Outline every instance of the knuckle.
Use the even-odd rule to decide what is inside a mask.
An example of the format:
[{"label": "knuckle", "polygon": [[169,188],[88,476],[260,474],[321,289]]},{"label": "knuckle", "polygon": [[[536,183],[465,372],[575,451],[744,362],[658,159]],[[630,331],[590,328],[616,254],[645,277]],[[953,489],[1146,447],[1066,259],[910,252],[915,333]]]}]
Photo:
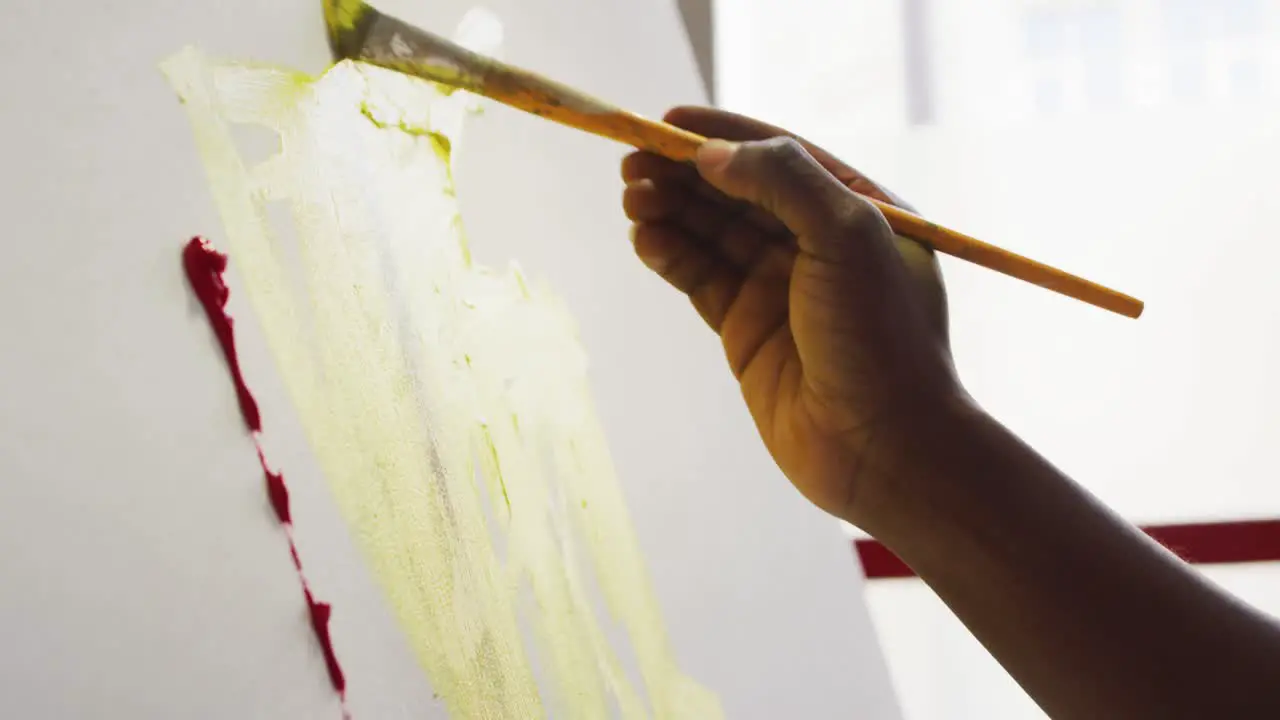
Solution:
[{"label": "knuckle", "polygon": [[808,153],[798,141],[793,138],[785,136],[779,136],[762,141],[758,144],[759,156],[761,162],[779,171],[786,172],[797,172],[805,170],[809,164]]},{"label": "knuckle", "polygon": [[836,226],[844,233],[856,236],[866,236],[883,234],[888,231],[887,222],[875,206],[849,192],[847,197],[842,198],[832,209]]}]

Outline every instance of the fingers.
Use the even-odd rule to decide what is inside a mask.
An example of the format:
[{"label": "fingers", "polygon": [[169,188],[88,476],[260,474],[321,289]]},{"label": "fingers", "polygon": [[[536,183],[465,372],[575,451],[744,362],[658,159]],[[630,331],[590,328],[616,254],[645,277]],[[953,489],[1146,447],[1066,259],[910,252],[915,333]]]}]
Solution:
[{"label": "fingers", "polygon": [[789,238],[774,238],[760,228],[752,218],[743,215],[740,207],[707,201],[692,194],[681,185],[640,179],[628,185],[623,194],[623,207],[628,218],[638,224],[661,224],[684,233],[694,242],[716,252],[723,260],[732,264],[741,272],[749,273],[771,249],[790,255],[795,253]]},{"label": "fingers", "polygon": [[[677,191],[692,195],[695,199],[723,208],[723,217],[744,218],[766,233],[781,235],[787,229],[776,218],[754,206],[728,197],[704,181],[693,164],[678,163],[651,153],[641,151],[633,153],[625,157],[622,164],[622,177],[629,186],[642,184],[648,181],[673,193]],[[704,235],[710,229],[703,229]]]},{"label": "fingers", "polygon": [[641,180],[665,181],[691,186],[702,179],[692,164],[679,163],[646,151],[636,151],[624,157],[621,168],[622,179],[626,182]]},{"label": "fingers", "polygon": [[675,221],[681,211],[691,204],[698,206],[707,205],[690,199],[688,191],[683,186],[649,180],[638,180],[627,185],[623,193],[623,208],[627,218],[636,223],[650,223]]},{"label": "fingers", "polygon": [[704,242],[716,244],[722,231],[735,219],[736,208],[720,203],[705,200],[696,196],[683,186],[678,184],[641,180],[628,184],[623,194],[623,208],[628,218],[637,223],[668,223],[677,226]]},{"label": "fingers", "polygon": [[635,252],[647,266],[674,287],[687,295],[698,312],[717,334],[743,283],[744,275],[721,257],[715,250],[695,241],[686,233],[665,224],[642,224],[636,226],[633,233]]},{"label": "fingers", "polygon": [[710,138],[744,142],[780,137],[792,138],[808,151],[817,162],[847,187],[866,196],[910,210],[913,209],[895,195],[820,147],[776,126],[741,115],[712,108],[687,106],[674,108],[664,116],[664,121]]},{"label": "fingers", "polygon": [[703,107],[685,106],[672,109],[664,117],[664,121],[707,137],[742,142],[792,135],[780,128],[758,120],[727,111]]},{"label": "fingers", "polygon": [[693,166],[674,162],[649,153],[640,152],[628,156],[623,162],[622,175],[628,182],[623,194],[623,207],[628,218],[637,223],[665,223],[688,233],[694,240],[720,252],[720,256],[744,272],[749,272],[771,245],[778,245],[788,257],[795,253],[794,240],[780,221],[755,206],[729,198],[705,182]]},{"label": "fingers", "polygon": [[728,195],[756,205],[773,214],[793,232],[802,251],[822,260],[837,262],[847,261],[860,250],[855,246],[880,236],[886,243],[890,234],[883,218],[874,206],[851,191],[822,166],[795,140],[787,137],[738,144],[721,141],[708,141],[699,152],[697,163],[699,171],[707,182]]}]

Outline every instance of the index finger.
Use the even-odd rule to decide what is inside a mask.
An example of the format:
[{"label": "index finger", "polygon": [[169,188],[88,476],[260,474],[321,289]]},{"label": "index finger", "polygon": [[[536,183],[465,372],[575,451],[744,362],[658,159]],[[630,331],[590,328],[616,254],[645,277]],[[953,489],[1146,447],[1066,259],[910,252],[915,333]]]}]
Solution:
[{"label": "index finger", "polygon": [[739,114],[713,108],[693,106],[681,106],[668,111],[663,119],[669,123],[707,137],[742,142],[761,140],[782,136],[793,138],[801,144],[819,164],[849,188],[863,195],[909,210],[910,206],[860,172],[846,164],[820,147],[796,135],[776,126]]},{"label": "index finger", "polygon": [[680,106],[668,111],[664,116],[664,121],[708,137],[740,142],[760,140],[781,136],[795,137],[782,128],[740,114],[708,107],[690,106]]}]

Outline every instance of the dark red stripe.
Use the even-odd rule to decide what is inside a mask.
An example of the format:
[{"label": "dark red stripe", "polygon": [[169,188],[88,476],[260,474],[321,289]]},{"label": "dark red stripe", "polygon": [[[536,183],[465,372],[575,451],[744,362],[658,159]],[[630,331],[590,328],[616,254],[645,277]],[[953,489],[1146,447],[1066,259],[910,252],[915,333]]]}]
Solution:
[{"label": "dark red stripe", "polygon": [[219,252],[205,239],[197,237],[189,242],[183,252],[184,269],[190,285],[206,312],[207,317],[221,346],[235,386],[243,420],[254,441],[259,462],[265,477],[268,499],[288,538],[290,554],[305,597],[314,634],[321,647],[331,684],[341,700],[344,720],[350,720],[351,716],[346,701],[346,680],[336,654],[330,631],[331,606],[316,599],[307,580],[293,535],[288,490],[283,474],[271,470],[259,438],[262,428],[259,408],[242,375],[235,344],[234,321],[225,308],[230,295],[224,276],[228,263],[227,256]]},{"label": "dark red stripe", "polygon": [[204,309],[222,350],[233,381],[243,419],[250,432],[260,432],[262,428],[259,408],[244,379],[236,350],[234,331],[234,320],[226,310],[230,292],[223,277],[228,265],[228,257],[217,251],[207,240],[198,237],[191,240],[183,250],[183,260],[186,276],[194,293]]},{"label": "dark red stripe", "polygon": [[[1280,561],[1280,520],[1248,520],[1244,521],[1149,526],[1142,529],[1152,538],[1188,562],[1194,564],[1223,564]],[[869,539],[855,539],[854,545],[867,579],[881,579],[915,577],[914,571],[877,540]]]},{"label": "dark red stripe", "polygon": [[1211,523],[1155,526],[1144,528],[1148,535],[1188,562],[1195,564],[1223,564],[1280,561],[1280,520],[1254,520]]}]

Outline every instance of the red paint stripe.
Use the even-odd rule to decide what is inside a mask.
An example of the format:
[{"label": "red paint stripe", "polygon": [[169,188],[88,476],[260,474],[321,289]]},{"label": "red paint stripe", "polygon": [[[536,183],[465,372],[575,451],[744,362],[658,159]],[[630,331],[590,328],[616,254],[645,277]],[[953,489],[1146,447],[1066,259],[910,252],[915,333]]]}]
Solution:
[{"label": "red paint stripe", "polygon": [[207,318],[217,338],[232,378],[243,419],[250,432],[255,433],[261,431],[261,420],[258,406],[243,377],[235,344],[234,329],[234,320],[225,309],[230,293],[223,277],[228,264],[227,256],[217,251],[204,238],[194,238],[184,247],[183,260],[185,273],[193,292],[205,310]]},{"label": "red paint stripe", "polygon": [[[1188,562],[1194,564],[1226,564],[1280,561],[1280,520],[1247,520],[1206,523],[1149,526],[1142,529],[1152,538]],[[914,571],[882,544],[873,539],[864,538],[854,540],[854,546],[868,579],[883,579],[915,577]]]},{"label": "red paint stripe", "polygon": [[1155,526],[1144,528],[1145,532],[1158,542],[1191,564],[1223,564],[1280,561],[1280,520],[1252,520],[1227,522]]},{"label": "red paint stripe", "polygon": [[235,344],[234,320],[225,308],[230,293],[223,277],[229,260],[205,240],[197,237],[188,242],[183,254],[184,269],[191,288],[201,303],[222,349],[235,387],[243,421],[254,441],[258,459],[263,471],[268,499],[287,537],[291,557],[303,591],[313,632],[321,648],[330,682],[342,702],[343,720],[351,720],[346,700],[346,680],[333,643],[330,631],[331,605],[317,600],[306,577],[294,537],[288,490],[283,474],[270,469],[260,441],[262,426],[258,405],[243,377]]}]

